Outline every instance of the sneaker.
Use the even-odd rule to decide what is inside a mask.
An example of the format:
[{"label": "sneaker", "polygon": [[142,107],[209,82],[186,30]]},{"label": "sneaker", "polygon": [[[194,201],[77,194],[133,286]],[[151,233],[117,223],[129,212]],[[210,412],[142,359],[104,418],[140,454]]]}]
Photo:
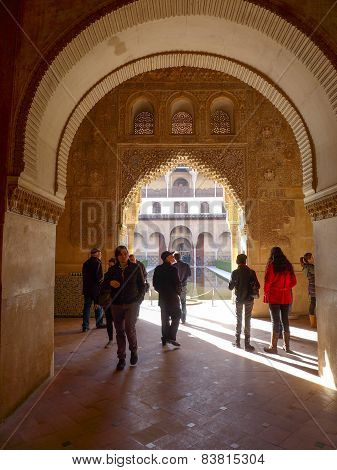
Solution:
[{"label": "sneaker", "polygon": [[131,366],[136,366],[136,365],[138,361],[138,356],[137,352],[131,352],[130,363]]},{"label": "sneaker", "polygon": [[118,363],[116,367],[117,372],[118,371],[122,371],[125,367],[126,363],[125,359],[119,359]]},{"label": "sneaker", "polygon": [[106,324],[98,324],[100,325],[96,325],[97,330],[98,329],[101,329],[106,328]]},{"label": "sneaker", "polygon": [[253,346],[250,344],[246,344],[245,347],[245,351],[251,352],[255,350],[254,346]]},{"label": "sneaker", "polygon": [[109,340],[107,344],[105,346],[106,350],[107,349],[111,348],[113,344],[113,340]]},{"label": "sneaker", "polygon": [[175,340],[167,340],[168,343],[176,347],[180,347],[181,345],[180,343]]},{"label": "sneaker", "polygon": [[232,346],[236,348],[241,348],[240,341],[236,341],[232,343]]},{"label": "sneaker", "polygon": [[82,327],[82,332],[85,332],[89,331],[89,327]]},{"label": "sneaker", "polygon": [[167,340],[163,339],[160,341],[162,342],[162,346],[166,346],[167,344]]}]

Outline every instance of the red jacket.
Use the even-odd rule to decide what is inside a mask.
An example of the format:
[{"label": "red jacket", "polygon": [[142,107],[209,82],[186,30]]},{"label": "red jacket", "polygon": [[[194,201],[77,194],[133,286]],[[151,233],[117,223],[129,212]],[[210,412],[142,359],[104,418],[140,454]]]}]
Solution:
[{"label": "red jacket", "polygon": [[274,270],[273,263],[269,263],[266,268],[264,286],[264,303],[275,304],[292,304],[292,298],[291,289],[295,286],[297,282],[295,274],[288,271],[285,271],[276,273]]}]

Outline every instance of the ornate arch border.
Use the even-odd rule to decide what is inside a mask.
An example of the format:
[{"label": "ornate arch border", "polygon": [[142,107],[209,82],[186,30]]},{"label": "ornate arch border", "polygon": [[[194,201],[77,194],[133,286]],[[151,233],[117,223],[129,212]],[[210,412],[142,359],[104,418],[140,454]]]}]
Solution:
[{"label": "ornate arch border", "polygon": [[125,210],[136,200],[142,187],[176,167],[182,164],[197,170],[209,178],[224,186],[227,196],[232,199],[243,209],[246,196],[246,152],[245,145],[240,144],[233,146],[198,146],[181,145],[168,147],[154,146],[143,146],[120,148],[118,152],[120,164],[120,169],[127,168],[128,172],[133,178],[123,178],[120,190],[121,209]]},{"label": "ornate arch border", "polygon": [[[139,24],[136,19],[141,18],[142,23],[177,16],[190,16],[203,15],[221,18],[247,26],[266,35],[291,52],[298,60],[302,62],[318,81],[326,93],[332,108],[337,116],[337,72],[328,57],[335,63],[335,53],[324,41],[320,34],[314,34],[318,47],[309,35],[309,29],[303,21],[283,12],[282,7],[260,0],[229,0],[223,3],[216,0],[206,0],[202,2],[192,2],[185,0],[170,2],[163,0],[155,0],[149,3],[144,0],[133,1],[117,0],[98,11],[85,20],[53,49],[49,55],[53,61],[51,66],[45,71],[45,64],[40,64],[36,74],[37,78],[33,83],[20,115],[19,121],[26,121],[24,136],[20,131],[16,133],[17,143],[14,158],[14,168],[22,170],[22,154],[27,173],[34,177],[36,165],[36,145],[40,120],[49,99],[62,79],[81,57],[103,40],[123,30]],[[290,18],[291,23],[282,17]],[[305,185],[305,193],[309,189]],[[34,95],[32,102],[30,95]]]},{"label": "ornate arch border", "polygon": [[66,191],[67,162],[72,142],[82,121],[95,104],[110,91],[125,81],[139,74],[162,68],[181,67],[181,66],[201,68],[227,73],[241,80],[259,92],[273,104],[285,118],[291,127],[298,145],[302,161],[303,183],[303,188],[305,196],[312,194],[314,173],[313,168],[313,155],[310,138],[305,125],[299,113],[288,99],[271,83],[255,71],[240,63],[220,56],[191,52],[177,52],[149,56],[129,63],[122,67],[117,69],[104,78],[85,95],[75,108],[66,125],[58,147],[56,185],[56,195],[60,198],[64,198]]}]

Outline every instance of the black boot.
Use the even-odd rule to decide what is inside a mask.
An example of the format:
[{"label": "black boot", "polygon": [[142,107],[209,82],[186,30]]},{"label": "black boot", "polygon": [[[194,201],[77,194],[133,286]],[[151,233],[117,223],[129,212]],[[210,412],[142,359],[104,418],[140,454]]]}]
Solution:
[{"label": "black boot", "polygon": [[122,358],[120,359],[119,360],[117,365],[116,368],[117,371],[121,371],[125,368],[126,362],[124,358]]},{"label": "black boot", "polygon": [[232,343],[233,346],[237,348],[240,348],[241,347],[240,342],[240,335],[236,335],[235,338],[235,342]]},{"label": "black boot", "polygon": [[138,361],[138,356],[137,351],[133,351],[135,352],[131,352],[130,363],[131,366],[136,366],[136,365]]},{"label": "black boot", "polygon": [[245,350],[251,352],[255,350],[255,349],[250,343],[250,338],[249,336],[245,336]]}]

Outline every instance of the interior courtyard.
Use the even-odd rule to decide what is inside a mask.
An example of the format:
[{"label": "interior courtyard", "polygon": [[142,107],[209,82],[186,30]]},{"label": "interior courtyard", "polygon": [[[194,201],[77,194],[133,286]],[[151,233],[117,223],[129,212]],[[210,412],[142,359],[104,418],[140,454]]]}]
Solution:
[{"label": "interior courtyard", "polygon": [[[330,0],[310,1],[218,0],[168,2],[164,0],[95,1],[15,0],[1,2],[1,26],[7,37],[1,48],[2,120],[0,190],[0,448],[11,449],[337,449],[337,268],[334,260],[337,255],[337,46],[336,39],[337,3]],[[178,251],[193,269],[188,291],[187,322],[179,327],[180,350],[162,351],[160,340],[160,312],[152,285],[141,307],[137,328],[141,355],[137,367],[116,373],[116,347],[105,350],[106,331],[92,329],[83,334],[80,327],[83,307],[81,267],[92,247],[101,248],[104,271],[117,245],[126,245],[149,269],[149,280],[163,250]],[[293,265],[297,279],[291,311],[291,355],[282,350],[280,341],[278,354],[270,358],[263,350],[270,337],[270,318],[263,296],[255,300],[252,323],[253,353],[233,349],[235,306],[227,284],[238,254],[245,253],[262,286],[271,247],[280,246]],[[307,281],[299,261],[305,252],[315,253],[317,328],[309,326]]]}]

